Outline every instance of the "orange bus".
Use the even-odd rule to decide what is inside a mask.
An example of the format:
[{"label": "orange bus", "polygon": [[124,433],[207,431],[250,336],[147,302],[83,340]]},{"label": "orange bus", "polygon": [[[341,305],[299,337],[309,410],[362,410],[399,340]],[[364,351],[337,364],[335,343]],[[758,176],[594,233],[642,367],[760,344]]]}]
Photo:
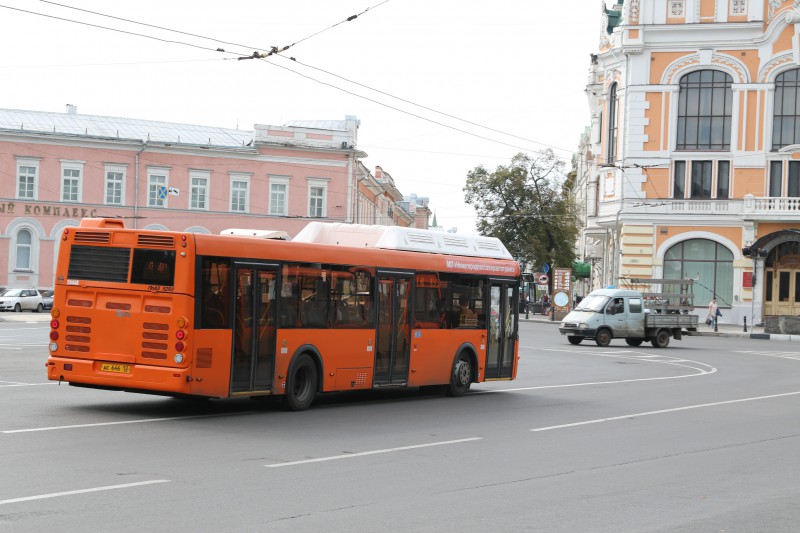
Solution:
[{"label": "orange bus", "polygon": [[517,368],[517,335],[519,266],[498,239],[457,235],[407,228],[311,222],[293,241],[261,238],[259,231],[227,230],[221,235],[127,229],[119,219],[84,219],[78,227],[64,229],[59,247],[47,369],[49,379],[75,386],[175,396],[218,398],[246,396],[281,396],[287,409],[305,410],[321,392],[398,387],[440,387],[452,396],[460,396],[475,382],[515,379]]}]

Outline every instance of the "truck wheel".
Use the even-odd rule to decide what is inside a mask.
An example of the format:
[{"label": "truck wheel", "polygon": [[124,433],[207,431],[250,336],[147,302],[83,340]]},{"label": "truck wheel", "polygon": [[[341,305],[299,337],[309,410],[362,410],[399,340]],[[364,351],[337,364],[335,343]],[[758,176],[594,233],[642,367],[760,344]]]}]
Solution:
[{"label": "truck wheel", "polygon": [[637,338],[626,338],[625,340],[628,345],[633,347],[637,347],[641,345],[643,341],[643,339]]},{"label": "truck wheel", "polygon": [[669,345],[670,339],[670,333],[665,330],[659,330],[652,342],[652,346],[659,348],[665,348]]},{"label": "truck wheel", "polygon": [[582,337],[574,336],[568,336],[567,338],[570,344],[574,345],[578,345],[582,342],[583,338]]},{"label": "truck wheel", "polygon": [[600,329],[596,334],[595,341],[597,345],[601,347],[605,347],[609,346],[610,342],[611,342],[612,336],[609,330],[605,329]]}]

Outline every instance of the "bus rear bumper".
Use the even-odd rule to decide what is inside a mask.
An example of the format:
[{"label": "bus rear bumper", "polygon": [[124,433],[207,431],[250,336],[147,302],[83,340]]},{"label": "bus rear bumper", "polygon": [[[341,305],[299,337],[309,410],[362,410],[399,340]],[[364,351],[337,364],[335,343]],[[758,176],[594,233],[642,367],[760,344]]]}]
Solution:
[{"label": "bus rear bumper", "polygon": [[47,374],[49,380],[77,384],[88,387],[121,390],[157,391],[162,394],[168,395],[173,394],[179,395],[190,394],[190,376],[188,368],[170,368],[138,364],[123,364],[115,362],[94,361],[81,359],[52,356],[47,360]]}]

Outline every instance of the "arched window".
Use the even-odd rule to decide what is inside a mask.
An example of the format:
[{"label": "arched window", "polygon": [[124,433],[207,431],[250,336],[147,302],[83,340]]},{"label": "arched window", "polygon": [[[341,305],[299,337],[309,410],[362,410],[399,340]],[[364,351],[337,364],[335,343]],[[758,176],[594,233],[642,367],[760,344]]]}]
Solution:
[{"label": "arched window", "polygon": [[16,251],[15,269],[20,270],[31,270],[32,235],[30,231],[26,229],[22,229],[17,233],[15,253]]},{"label": "arched window", "polygon": [[775,82],[772,143],[772,150],[776,151],[785,146],[796,144],[800,144],[800,69],[793,69],[782,73],[777,76]]},{"label": "arched window", "polygon": [[608,114],[607,137],[606,141],[607,145],[606,159],[609,164],[617,161],[617,145],[618,123],[618,107],[617,84],[613,83],[609,92],[608,109]]},{"label": "arched window", "polygon": [[732,102],[732,77],[724,72],[712,70],[701,70],[684,75],[680,80],[676,150],[730,150]]},{"label": "arched window", "polygon": [[664,257],[664,279],[694,279],[694,306],[707,306],[711,299],[716,296],[721,307],[726,307],[732,305],[733,289],[733,253],[724,246],[708,239],[689,239],[675,245],[668,250]]}]

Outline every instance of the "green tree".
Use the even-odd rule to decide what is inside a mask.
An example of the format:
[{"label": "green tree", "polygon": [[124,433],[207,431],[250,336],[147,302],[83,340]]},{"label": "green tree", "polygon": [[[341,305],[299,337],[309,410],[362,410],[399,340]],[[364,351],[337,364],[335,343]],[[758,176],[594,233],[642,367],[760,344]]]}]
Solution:
[{"label": "green tree", "polygon": [[568,180],[564,173],[564,163],[556,157],[552,150],[547,149],[531,154],[517,154],[508,166],[499,166],[493,173],[480,166],[468,172],[464,190],[466,203],[474,207],[478,217],[477,228],[480,234],[499,238],[515,257],[532,265],[554,262],[555,266],[569,267],[575,259],[574,247],[579,231],[573,200],[565,186]]}]

